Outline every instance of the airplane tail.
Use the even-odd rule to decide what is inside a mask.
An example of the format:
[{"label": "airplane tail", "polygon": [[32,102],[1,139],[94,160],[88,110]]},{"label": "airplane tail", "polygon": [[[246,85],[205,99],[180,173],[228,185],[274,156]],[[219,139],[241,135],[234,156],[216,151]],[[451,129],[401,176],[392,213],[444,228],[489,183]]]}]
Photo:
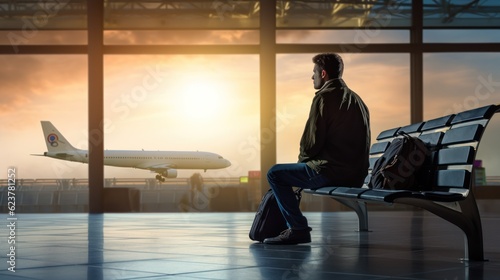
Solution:
[{"label": "airplane tail", "polygon": [[62,152],[73,151],[78,150],[72,146],[50,121],[41,121],[42,129],[44,134],[45,140],[47,146],[48,152]]}]

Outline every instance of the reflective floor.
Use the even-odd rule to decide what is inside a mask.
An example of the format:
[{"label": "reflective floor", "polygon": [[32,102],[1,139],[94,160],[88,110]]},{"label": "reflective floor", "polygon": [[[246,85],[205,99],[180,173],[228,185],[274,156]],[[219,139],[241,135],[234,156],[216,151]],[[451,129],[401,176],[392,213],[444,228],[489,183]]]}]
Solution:
[{"label": "reflective floor", "polygon": [[[442,280],[477,279],[500,279],[500,247],[498,235],[500,231],[500,217],[492,213],[483,215],[484,245],[486,262],[461,262],[464,255],[463,235],[459,229],[426,212],[370,212],[371,232],[357,232],[357,218],[353,212],[305,213],[312,228],[312,243],[305,245],[271,246],[252,242],[248,237],[248,232],[254,213],[141,213],[91,215],[85,214],[18,214],[14,230],[7,215],[0,216],[1,225],[0,256],[0,279],[62,279],[66,280],[89,279],[255,279],[347,279],[438,279]],[[15,240],[15,244],[9,244],[9,240]]]}]

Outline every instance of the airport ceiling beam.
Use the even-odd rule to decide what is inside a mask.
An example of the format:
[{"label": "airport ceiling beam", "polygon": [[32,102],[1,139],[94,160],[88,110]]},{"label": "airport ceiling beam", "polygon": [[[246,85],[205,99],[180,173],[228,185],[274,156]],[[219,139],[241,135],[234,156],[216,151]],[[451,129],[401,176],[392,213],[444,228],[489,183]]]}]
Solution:
[{"label": "airport ceiling beam", "polygon": [[[260,45],[227,45],[223,46],[219,45],[104,45],[104,54],[259,54]],[[409,53],[413,47],[412,44],[371,44],[367,45],[351,44],[276,44],[276,53],[315,53],[331,51],[347,53]],[[87,54],[87,45],[21,45],[14,47],[10,45],[0,45],[0,54]],[[498,52],[500,49],[500,43],[422,43],[421,48],[424,53],[449,52]]]},{"label": "airport ceiling beam", "polygon": [[[103,50],[104,54],[259,54],[260,50],[260,45],[104,45]],[[276,53],[316,53],[332,51],[342,53],[409,53],[414,45],[407,43],[402,44],[369,44],[365,45],[353,44],[276,44]],[[0,54],[87,54],[87,45],[21,45],[14,47],[10,45],[0,45]],[[424,53],[429,53],[446,52],[450,53],[457,52],[498,52],[500,49],[500,43],[422,43],[421,48]]]},{"label": "airport ceiling beam", "polygon": [[[276,44],[276,53],[313,53],[328,52],[351,53],[409,53],[417,47],[411,43],[398,43],[394,44],[313,44]],[[423,53],[427,53],[446,52],[450,53],[457,52],[499,52],[500,48],[500,43],[421,43],[419,47]]]},{"label": "airport ceiling beam", "polygon": [[0,45],[0,54],[50,54],[79,54],[86,55],[88,49],[87,45],[35,45],[13,44],[12,43],[8,45]]}]

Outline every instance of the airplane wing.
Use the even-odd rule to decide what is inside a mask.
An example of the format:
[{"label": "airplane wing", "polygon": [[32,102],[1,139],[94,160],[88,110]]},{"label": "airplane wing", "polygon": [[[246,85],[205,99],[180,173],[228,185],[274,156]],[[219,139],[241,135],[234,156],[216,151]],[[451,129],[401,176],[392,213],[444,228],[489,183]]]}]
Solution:
[{"label": "airplane wing", "polygon": [[169,164],[158,164],[154,165],[146,164],[141,164],[137,166],[138,168],[151,170],[157,172],[162,172],[169,169],[175,168],[175,165]]},{"label": "airplane wing", "polygon": [[56,153],[57,158],[58,157],[65,158],[70,158],[75,156],[73,154],[63,153]]}]

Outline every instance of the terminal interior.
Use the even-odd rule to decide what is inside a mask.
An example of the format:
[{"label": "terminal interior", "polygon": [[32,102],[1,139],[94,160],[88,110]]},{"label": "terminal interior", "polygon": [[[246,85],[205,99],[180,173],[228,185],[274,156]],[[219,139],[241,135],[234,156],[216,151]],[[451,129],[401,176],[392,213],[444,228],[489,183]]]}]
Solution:
[{"label": "terminal interior", "polygon": [[[21,80],[19,93],[8,83],[0,103],[12,101],[12,107],[2,106],[6,120],[14,119],[14,110],[27,114],[24,122],[20,114],[0,132],[17,142],[24,131],[18,127],[31,118],[27,115],[48,111],[63,112],[61,120],[74,122],[77,132],[84,131],[83,146],[89,147],[90,164],[70,165],[76,172],[62,175],[47,166],[58,160],[37,157],[26,167],[20,166],[13,186],[6,175],[0,178],[1,235],[5,237],[0,243],[0,279],[374,279],[497,279],[500,272],[500,246],[498,240],[500,200],[500,162],[496,144],[500,131],[500,118],[496,115],[489,125],[478,155],[473,184],[483,228],[485,262],[464,260],[464,236],[460,229],[421,209],[402,205],[369,204],[369,232],[359,232],[356,213],[331,198],[304,194],[300,205],[313,229],[311,244],[270,246],[249,240],[248,232],[263,194],[268,188],[264,172],[281,159],[294,160],[303,123],[291,108],[302,100],[286,100],[293,89],[284,77],[297,75],[293,64],[322,52],[339,52],[346,58],[346,76],[361,88],[371,82],[370,77],[386,77],[388,85],[404,75],[402,94],[374,97],[390,104],[404,104],[402,108],[372,106],[371,111],[373,136],[394,123],[408,124],[489,104],[500,104],[498,64],[500,60],[500,3],[491,0],[467,1],[396,0],[268,1],[185,1],[81,0],[49,1],[0,1],[0,58],[6,65],[3,76],[17,82],[9,73],[20,67],[25,71],[50,68],[54,57],[72,73],[83,72],[84,92],[77,101],[68,101],[69,106],[54,105],[55,99],[42,101],[35,87],[44,85],[39,79],[34,85]],[[246,155],[252,158],[251,167],[240,172],[236,160],[227,172],[213,173],[196,170],[182,172],[175,178],[158,181],[152,173],[131,171],[118,176],[103,168],[104,141],[113,140],[114,134],[103,131],[103,119],[115,116],[114,127],[141,116],[146,111],[134,111],[137,99],[122,99],[122,93],[110,93],[109,84],[121,84],[133,76],[114,78],[107,70],[120,71],[114,62],[140,57],[149,60],[185,57],[197,62],[216,56],[223,62],[209,69],[215,71],[231,61],[247,66],[241,77],[254,87],[251,125],[241,124],[223,134],[192,137],[202,142],[217,142],[234,134],[241,137],[234,146],[243,143],[256,148]],[[174,122],[189,126],[191,119],[183,115],[155,123],[156,130],[174,139],[167,125]],[[468,75],[472,82],[466,93],[453,95],[453,84]],[[29,114],[14,105],[29,97],[34,100],[22,104],[42,103],[29,109]],[[17,153],[4,151],[8,155],[5,170],[15,168]],[[447,63],[464,76],[453,76],[432,69],[446,70]],[[388,66],[379,72],[370,70],[376,60],[383,60]],[[39,168],[50,172],[33,176],[27,171]],[[109,106],[110,95],[122,102]],[[199,117],[194,121],[210,127],[218,122],[202,123]],[[149,88],[151,80],[141,80],[143,87]],[[15,214],[9,207],[15,194]],[[29,141],[38,143],[39,130]],[[295,130],[291,137],[283,131],[288,128]],[[116,139],[127,141],[130,136],[118,135]],[[234,150],[230,143],[222,153]],[[361,74],[348,73],[351,66]],[[139,140],[147,142],[147,136],[141,135]],[[303,87],[308,94],[313,88]],[[193,139],[180,139],[188,144]],[[135,67],[145,69],[139,62]]]}]

